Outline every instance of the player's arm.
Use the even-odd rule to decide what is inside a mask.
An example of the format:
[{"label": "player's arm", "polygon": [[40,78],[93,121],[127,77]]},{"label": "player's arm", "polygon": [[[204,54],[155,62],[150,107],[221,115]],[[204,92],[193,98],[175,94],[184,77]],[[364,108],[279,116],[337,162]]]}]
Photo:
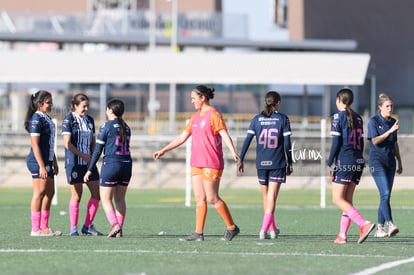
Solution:
[{"label": "player's arm", "polygon": [[58,175],[59,171],[59,168],[57,160],[56,154],[54,154],[53,159],[53,164],[54,174],[57,175]]},{"label": "player's arm", "polygon": [[92,175],[92,171],[96,165],[97,162],[102,152],[104,147],[105,147],[105,143],[103,142],[97,142],[94,150],[92,156],[91,160],[88,167],[88,170],[84,176],[84,182],[88,182],[89,181],[89,177]]},{"label": "player's arm", "polygon": [[372,143],[375,145],[377,145],[385,141],[391,134],[399,129],[398,119],[391,128],[383,134],[381,135],[375,136],[377,137],[372,137]]},{"label": "player's arm", "polygon": [[39,166],[39,177],[44,179],[47,178],[47,171],[45,165],[45,163],[42,157],[40,146],[40,135],[31,135],[31,145],[34,156]]},{"label": "player's arm", "polygon": [[332,166],[332,165],[336,159],[340,149],[340,141],[339,143],[340,136],[332,136],[332,141],[330,153],[327,164],[329,167]]},{"label": "player's arm", "polygon": [[398,142],[395,142],[395,156],[397,160],[397,171],[395,171],[399,174],[401,174],[403,172],[403,168],[402,163],[400,152]]},{"label": "player's arm", "polygon": [[90,162],[91,158],[91,156],[80,151],[71,143],[71,135],[69,134],[63,134],[63,143],[65,148],[70,151],[74,154],[80,157],[88,163]]},{"label": "player's arm", "polygon": [[249,130],[248,130],[247,134],[243,143],[242,149],[240,155],[240,160],[238,164],[238,171],[239,173],[243,173],[244,171],[244,166],[243,162],[246,154],[253,138],[255,135],[253,131]]},{"label": "player's arm", "polygon": [[338,156],[341,145],[340,139],[342,134],[342,130],[340,126],[341,125],[341,121],[339,115],[339,113],[337,113],[333,115],[331,126],[331,130],[332,142],[330,152],[327,163],[328,167],[331,167],[334,162]]},{"label": "player's arm", "polygon": [[286,171],[287,175],[291,175],[293,171],[293,167],[292,166],[293,160],[291,151],[292,147],[291,143],[290,134],[288,134],[284,136],[284,147],[287,164]]},{"label": "player's arm", "polygon": [[238,162],[240,159],[239,155],[237,153],[232,140],[229,134],[228,133],[227,129],[223,129],[219,131],[219,133],[221,136],[224,142],[230,151],[234,160]]},{"label": "player's arm", "polygon": [[160,150],[153,153],[153,157],[156,161],[157,160],[167,152],[176,148],[183,144],[186,140],[190,137],[191,133],[186,131],[183,131],[182,133],[173,140],[167,145]]}]

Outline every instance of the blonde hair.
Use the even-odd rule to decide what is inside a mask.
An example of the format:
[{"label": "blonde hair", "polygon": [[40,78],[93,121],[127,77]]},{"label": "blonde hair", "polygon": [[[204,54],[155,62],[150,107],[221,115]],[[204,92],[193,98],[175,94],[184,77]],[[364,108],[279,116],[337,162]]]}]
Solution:
[{"label": "blonde hair", "polygon": [[380,93],[378,96],[378,105],[379,107],[383,105],[384,102],[389,101],[393,102],[393,99],[391,97],[384,93]]}]

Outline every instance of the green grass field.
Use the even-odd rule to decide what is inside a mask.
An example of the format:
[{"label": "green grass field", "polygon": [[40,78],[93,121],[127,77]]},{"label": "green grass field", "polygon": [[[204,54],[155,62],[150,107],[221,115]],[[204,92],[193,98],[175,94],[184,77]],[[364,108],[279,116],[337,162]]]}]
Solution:
[{"label": "green grass field", "polygon": [[[214,209],[209,207],[204,242],[182,242],[177,239],[194,231],[194,207],[184,207],[184,190],[158,189],[129,189],[127,196],[128,210],[123,238],[114,239],[88,236],[68,237],[69,217],[59,212],[68,210],[69,190],[61,187],[58,193],[59,204],[52,207],[51,226],[64,232],[64,237],[30,237],[30,217],[29,204],[31,196],[31,188],[0,188],[0,274],[226,274],[352,274],[411,274],[414,269],[414,238],[413,234],[414,190],[395,190],[392,200],[394,219],[401,231],[395,238],[375,239],[372,234],[364,244],[356,244],[359,232],[356,224],[352,224],[346,245],[337,245],[333,243],[338,230],[340,211],[331,205],[329,197],[327,209],[319,208],[319,190],[281,190],[277,214],[277,223],[281,230],[280,238],[273,240],[258,240],[258,233],[262,220],[261,196],[259,189],[222,189],[221,194],[228,204],[241,232],[231,243],[219,240],[226,228]],[[376,221],[377,190],[357,190],[355,198],[356,205],[367,219]],[[106,234],[110,229],[101,209],[95,219],[95,226]],[[88,193],[85,192],[80,215],[80,225],[83,221]]]}]

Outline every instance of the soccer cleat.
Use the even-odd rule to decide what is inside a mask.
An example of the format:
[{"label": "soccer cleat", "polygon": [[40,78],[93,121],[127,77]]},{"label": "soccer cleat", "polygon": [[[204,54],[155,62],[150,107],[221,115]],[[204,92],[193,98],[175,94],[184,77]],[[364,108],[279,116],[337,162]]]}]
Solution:
[{"label": "soccer cleat", "polygon": [[397,226],[392,224],[390,224],[388,230],[388,236],[390,237],[394,237],[398,232],[399,234],[399,230]]},{"label": "soccer cleat", "polygon": [[278,228],[277,227],[275,231],[270,231],[270,239],[273,239],[278,238],[278,237],[280,233],[280,229]]},{"label": "soccer cleat", "polygon": [[41,236],[41,231],[40,230],[38,231],[31,231],[31,232],[30,236],[35,237]]},{"label": "soccer cleat", "polygon": [[53,230],[52,228],[48,228],[46,229],[42,229],[40,230],[41,234],[40,236],[61,236],[62,234],[62,232],[61,231]]},{"label": "soccer cleat", "polygon": [[259,232],[259,239],[262,240],[266,239],[270,239],[270,237],[267,233],[262,230]]},{"label": "soccer cleat", "polygon": [[181,241],[204,241],[204,237],[203,233],[197,233],[195,232],[189,236],[182,238],[178,239]]},{"label": "soccer cleat", "polygon": [[119,235],[121,231],[122,230],[119,224],[114,224],[116,225],[112,226],[112,230],[111,231],[108,235],[108,238],[113,238],[117,237],[118,233]]},{"label": "soccer cleat", "polygon": [[371,222],[367,222],[366,224],[361,227],[360,228],[360,238],[358,240],[358,244],[360,244],[364,242],[368,236],[371,231],[375,228],[375,224]]},{"label": "soccer cleat", "polygon": [[388,237],[388,233],[385,232],[383,228],[378,228],[375,233],[374,236],[374,237],[381,238]]},{"label": "soccer cleat", "polygon": [[71,228],[70,233],[69,235],[72,236],[79,236],[78,229],[76,228]]},{"label": "soccer cleat", "polygon": [[223,241],[231,241],[238,233],[239,235],[240,230],[238,226],[236,224],[235,227],[233,230],[226,230],[223,237],[222,238]]},{"label": "soccer cleat", "polygon": [[83,225],[82,229],[82,233],[85,235],[100,236],[101,236],[104,234],[96,230],[94,226],[93,227],[93,223],[92,225],[88,227],[84,225]]},{"label": "soccer cleat", "polygon": [[334,239],[334,243],[339,244],[343,244],[347,243],[347,239],[346,237],[344,238],[338,234],[335,240]]}]

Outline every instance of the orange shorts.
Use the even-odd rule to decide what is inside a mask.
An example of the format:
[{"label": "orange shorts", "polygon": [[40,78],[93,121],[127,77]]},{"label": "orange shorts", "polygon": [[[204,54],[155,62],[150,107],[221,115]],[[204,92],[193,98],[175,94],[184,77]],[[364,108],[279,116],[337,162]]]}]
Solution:
[{"label": "orange shorts", "polygon": [[210,168],[203,168],[191,167],[191,174],[192,176],[199,175],[203,175],[203,179],[207,181],[214,182],[220,182],[222,174],[223,174],[223,170],[219,170]]}]

